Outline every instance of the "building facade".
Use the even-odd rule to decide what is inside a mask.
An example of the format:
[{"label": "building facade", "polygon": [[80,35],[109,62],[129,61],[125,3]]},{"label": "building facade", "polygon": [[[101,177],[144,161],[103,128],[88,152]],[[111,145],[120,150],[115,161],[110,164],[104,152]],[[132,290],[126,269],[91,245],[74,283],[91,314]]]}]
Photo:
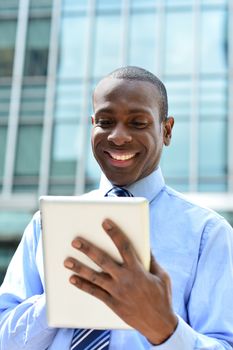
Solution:
[{"label": "building facade", "polygon": [[233,2],[228,0],[41,0],[0,0],[0,251],[0,267],[2,276],[27,222],[38,207],[38,196],[44,194],[69,195],[80,194],[93,188],[98,184],[100,171],[92,156],[90,144],[91,116],[91,95],[93,88],[99,79],[117,67],[124,65],[137,65],[146,68],[161,78],[167,87],[169,99],[169,113],[176,119],[172,145],[164,151],[161,164],[167,183],[175,188],[198,198],[203,196],[221,212],[232,222],[233,197]]}]

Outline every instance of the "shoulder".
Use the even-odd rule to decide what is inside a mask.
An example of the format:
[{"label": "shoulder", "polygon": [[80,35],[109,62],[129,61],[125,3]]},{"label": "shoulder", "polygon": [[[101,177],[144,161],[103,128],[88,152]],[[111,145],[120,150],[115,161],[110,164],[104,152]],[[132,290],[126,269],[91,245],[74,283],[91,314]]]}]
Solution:
[{"label": "shoulder", "polygon": [[233,237],[233,230],[231,226],[223,216],[211,209],[200,204],[198,204],[188,198],[183,194],[174,190],[168,186],[165,186],[164,191],[166,196],[168,196],[170,205],[175,207],[178,213],[187,218],[191,221],[196,221],[196,226],[201,224],[206,234],[211,231],[215,231],[219,230],[224,231],[230,233]]}]

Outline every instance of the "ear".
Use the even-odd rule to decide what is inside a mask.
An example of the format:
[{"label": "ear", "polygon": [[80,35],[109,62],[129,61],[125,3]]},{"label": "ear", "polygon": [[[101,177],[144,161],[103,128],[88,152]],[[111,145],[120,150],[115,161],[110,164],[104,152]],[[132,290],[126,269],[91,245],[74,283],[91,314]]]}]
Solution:
[{"label": "ear", "polygon": [[172,134],[172,130],[174,123],[174,118],[171,116],[164,121],[163,122],[163,142],[165,146],[169,146],[171,140]]},{"label": "ear", "polygon": [[93,126],[95,122],[94,119],[94,115],[91,116],[91,122]]}]

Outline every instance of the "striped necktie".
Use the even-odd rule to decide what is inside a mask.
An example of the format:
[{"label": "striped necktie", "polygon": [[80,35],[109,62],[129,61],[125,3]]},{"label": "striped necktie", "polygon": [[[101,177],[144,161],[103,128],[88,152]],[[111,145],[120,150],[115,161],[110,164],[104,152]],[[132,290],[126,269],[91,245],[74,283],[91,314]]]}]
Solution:
[{"label": "striped necktie", "polygon": [[[111,331],[109,330],[85,329],[75,329],[71,343],[70,350],[107,350],[109,347]],[[113,188],[108,191],[105,195],[105,197],[133,197],[133,195],[127,190],[123,188],[114,186]]]},{"label": "striped necktie", "polygon": [[114,186],[113,188],[108,191],[105,195],[105,197],[133,197],[133,194],[131,193],[127,190],[125,188]]}]

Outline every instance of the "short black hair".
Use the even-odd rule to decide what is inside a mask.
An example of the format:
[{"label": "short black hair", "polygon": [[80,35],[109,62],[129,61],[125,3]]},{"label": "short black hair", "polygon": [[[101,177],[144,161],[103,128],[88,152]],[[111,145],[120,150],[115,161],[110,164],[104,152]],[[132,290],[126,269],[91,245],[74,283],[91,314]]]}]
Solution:
[{"label": "short black hair", "polygon": [[151,83],[156,87],[160,95],[160,102],[159,100],[160,108],[160,120],[162,121],[167,119],[168,113],[168,103],[167,92],[165,87],[161,80],[152,73],[147,70],[140,67],[134,66],[124,66],[126,67],[121,67],[115,70],[108,74],[105,78],[110,77],[120,79],[133,80],[150,82]]}]

